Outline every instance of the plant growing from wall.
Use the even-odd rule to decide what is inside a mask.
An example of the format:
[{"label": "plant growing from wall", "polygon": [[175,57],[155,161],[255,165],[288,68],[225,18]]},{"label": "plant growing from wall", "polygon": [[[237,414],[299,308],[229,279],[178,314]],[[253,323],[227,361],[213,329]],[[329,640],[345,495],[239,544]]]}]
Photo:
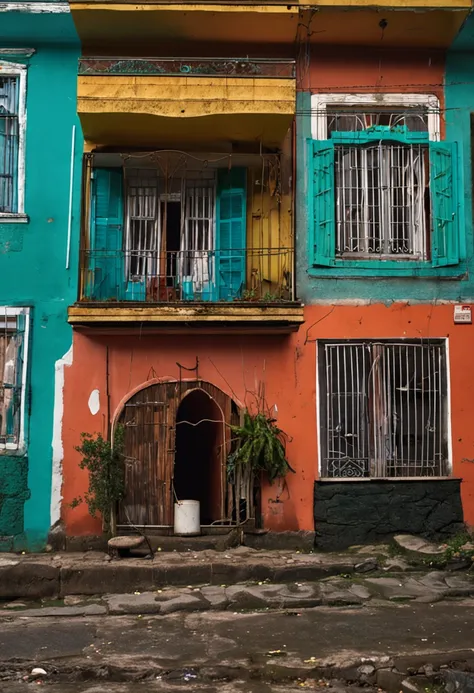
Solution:
[{"label": "plant growing from wall", "polygon": [[115,510],[117,502],[121,500],[124,494],[124,429],[123,425],[117,425],[114,432],[113,445],[100,434],[81,433],[81,445],[74,448],[83,456],[78,466],[82,469],[87,469],[89,474],[89,482],[88,491],[82,496],[76,497],[71,503],[71,507],[76,507],[83,502],[87,504],[90,515],[95,518],[98,512],[102,516],[103,530],[106,534],[115,534]]},{"label": "plant growing from wall", "polygon": [[229,477],[233,479],[237,470],[255,475],[262,473],[266,474],[271,485],[275,479],[285,477],[288,472],[294,472],[288,462],[286,455],[286,444],[287,436],[276,424],[276,420],[269,414],[262,411],[252,414],[245,409],[242,426],[231,426],[234,436],[235,448],[227,457],[227,472]]}]

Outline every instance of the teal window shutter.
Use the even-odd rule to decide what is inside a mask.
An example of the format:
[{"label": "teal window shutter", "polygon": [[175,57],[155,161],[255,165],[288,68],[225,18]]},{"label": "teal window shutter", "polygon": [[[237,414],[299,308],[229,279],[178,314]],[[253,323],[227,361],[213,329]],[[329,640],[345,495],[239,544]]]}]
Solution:
[{"label": "teal window shutter", "polygon": [[216,209],[216,284],[218,300],[232,300],[241,296],[245,282],[246,242],[246,169],[240,168],[218,171]]},{"label": "teal window shutter", "polygon": [[310,215],[309,223],[310,253],[313,265],[331,266],[335,261],[335,202],[334,145],[331,141],[310,141],[310,160],[312,164],[310,183]]},{"label": "teal window shutter", "polygon": [[453,265],[459,263],[459,242],[461,207],[461,201],[459,190],[457,168],[458,164],[456,144],[447,142],[431,142],[429,146],[430,154],[430,187],[432,222],[432,234],[431,243],[432,265],[438,267]]},{"label": "teal window shutter", "polygon": [[88,297],[97,300],[122,300],[125,289],[123,258],[123,179],[122,168],[96,168],[93,173],[92,188],[92,212],[91,217],[92,223],[90,268],[92,275],[88,293]]}]

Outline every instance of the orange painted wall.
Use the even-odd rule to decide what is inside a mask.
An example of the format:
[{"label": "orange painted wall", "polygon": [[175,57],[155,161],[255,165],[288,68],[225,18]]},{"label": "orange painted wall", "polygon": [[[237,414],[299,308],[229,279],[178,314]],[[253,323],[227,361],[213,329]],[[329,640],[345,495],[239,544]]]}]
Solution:
[{"label": "orange painted wall", "polygon": [[[109,367],[110,409],[113,414],[122,399],[134,388],[152,377],[178,378],[177,361],[186,366],[193,366],[198,356],[200,377],[213,383],[242,402],[246,399],[246,393],[256,389],[260,380],[265,382],[268,404],[277,404],[279,425],[292,437],[288,447],[289,459],[297,474],[288,476],[286,489],[278,485],[264,489],[262,506],[265,526],[274,529],[313,529],[313,485],[317,475],[316,386],[316,339],[421,338],[449,338],[453,467],[453,475],[463,478],[462,493],[466,521],[474,526],[474,435],[472,393],[474,389],[474,361],[472,357],[474,325],[453,325],[453,305],[411,305],[399,303],[387,306],[381,304],[354,306],[308,306],[305,310],[306,323],[297,334],[288,337],[266,336],[149,336],[86,336],[76,331],[74,336],[73,363],[65,372],[63,435],[64,454],[63,473],[63,517],[68,534],[86,534],[100,530],[100,525],[89,517],[85,505],[72,510],[68,505],[73,497],[84,492],[87,484],[86,473],[78,469],[78,456],[73,448],[79,441],[80,431],[105,431],[107,412],[106,389],[106,348],[109,347]],[[100,390],[101,409],[94,417],[87,405],[90,394],[96,388]]]},{"label": "orange painted wall", "polygon": [[375,48],[320,47],[312,45],[311,49],[309,70],[299,69],[299,85],[303,90],[318,91],[342,91],[355,92],[375,89],[396,92],[423,92],[436,93],[442,100],[445,63],[445,51],[436,50],[408,51],[410,50]]},{"label": "orange painted wall", "polygon": [[[251,392],[257,390],[260,381],[265,383],[268,405],[277,405],[279,425],[293,438],[288,447],[290,458],[297,469],[297,474],[289,476],[287,489],[275,484],[263,493],[263,507],[266,526],[278,529],[311,529],[313,484],[316,466],[314,427],[315,363],[303,364],[297,336],[200,336],[195,333],[184,336],[158,335],[108,336],[92,337],[74,331],[73,365],[67,369],[65,377],[63,433],[64,456],[63,471],[63,519],[69,534],[85,534],[98,531],[101,525],[89,518],[85,504],[71,510],[69,504],[73,498],[84,493],[87,483],[87,474],[78,468],[79,455],[74,451],[82,432],[106,431],[107,413],[106,382],[106,352],[109,348],[109,373],[110,409],[112,416],[122,400],[130,391],[152,377],[179,379],[178,362],[191,368],[199,358],[199,377],[216,385],[240,403],[251,403]],[[99,413],[92,415],[87,405],[90,394],[95,389],[99,389],[101,406]],[[183,372],[183,378],[192,378],[192,374]],[[276,502],[280,494],[283,502]],[[307,350],[309,360],[312,354]]]},{"label": "orange painted wall", "polygon": [[298,71],[298,88],[303,91],[337,93],[389,92],[394,93],[425,93],[434,94],[439,98],[443,125],[444,103],[444,90],[445,52],[438,50],[409,51],[401,49],[396,50],[390,49],[331,47],[320,47],[312,45],[311,48],[309,68],[305,69],[300,60]]},{"label": "orange painted wall", "polygon": [[[395,303],[389,306],[379,304],[355,306],[314,306],[306,308],[306,322],[309,339],[392,339],[409,338],[413,339],[448,338],[449,362],[450,402],[453,476],[464,479],[461,487],[465,521],[470,525],[474,525],[474,432],[473,419],[474,409],[472,397],[474,390],[474,362],[472,355],[474,340],[474,325],[455,325],[453,321],[454,305],[411,305],[407,303]],[[314,351],[315,343],[311,341],[312,353],[308,361],[314,361],[316,356]]]}]

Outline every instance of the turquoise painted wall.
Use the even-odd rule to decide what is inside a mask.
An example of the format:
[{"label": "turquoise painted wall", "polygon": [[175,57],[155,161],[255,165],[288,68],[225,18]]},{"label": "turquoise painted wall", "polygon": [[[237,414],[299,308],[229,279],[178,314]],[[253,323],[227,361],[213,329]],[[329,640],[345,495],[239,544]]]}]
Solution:
[{"label": "turquoise painted wall", "polygon": [[[299,297],[307,304],[357,300],[388,304],[396,301],[425,302],[429,303],[442,300],[467,301],[474,299],[472,217],[472,200],[470,130],[470,112],[474,110],[474,54],[470,55],[458,51],[455,44],[447,59],[446,90],[446,126],[446,140],[459,141],[462,160],[464,215],[460,241],[461,262],[455,267],[427,270],[424,276],[402,277],[384,277],[361,270],[351,270],[339,271],[332,268],[310,268],[307,237],[309,229],[308,207],[307,203],[309,162],[306,142],[311,136],[311,96],[309,92],[300,92],[297,97],[297,126],[297,197],[296,201],[297,217],[297,284]],[[462,31],[474,33],[472,17]]]},{"label": "turquoise painted wall", "polygon": [[[37,550],[44,547],[51,524],[50,510],[52,474],[52,452],[55,364],[72,346],[72,332],[67,323],[67,307],[77,298],[80,206],[80,184],[83,143],[76,107],[77,62],[80,48],[70,14],[66,11],[58,15],[32,15],[22,12],[0,12],[0,48],[21,47],[35,48],[35,55],[24,60],[12,59],[27,64],[27,113],[25,211],[29,218],[28,224],[0,223],[0,305],[31,306],[28,391],[29,403],[26,425],[26,455],[0,454],[0,548]],[[75,177],[70,269],[66,271],[66,254],[68,217],[72,126],[76,124]]]}]

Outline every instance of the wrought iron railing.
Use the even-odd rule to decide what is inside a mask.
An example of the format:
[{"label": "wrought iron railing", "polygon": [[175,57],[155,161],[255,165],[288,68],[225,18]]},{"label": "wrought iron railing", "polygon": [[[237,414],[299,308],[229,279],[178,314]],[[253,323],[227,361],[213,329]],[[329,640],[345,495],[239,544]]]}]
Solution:
[{"label": "wrought iron railing", "polygon": [[295,61],[291,59],[249,58],[165,58],[111,57],[93,57],[89,56],[80,58],[78,69],[79,75],[126,75],[187,76],[220,76],[262,78],[274,77],[279,78],[295,78]]},{"label": "wrought iron railing", "polygon": [[81,301],[102,302],[139,302],[156,303],[211,302],[230,301],[272,303],[295,301],[293,264],[294,252],[291,247],[280,248],[216,250],[182,250],[162,252],[150,251],[83,250],[81,254]]}]

